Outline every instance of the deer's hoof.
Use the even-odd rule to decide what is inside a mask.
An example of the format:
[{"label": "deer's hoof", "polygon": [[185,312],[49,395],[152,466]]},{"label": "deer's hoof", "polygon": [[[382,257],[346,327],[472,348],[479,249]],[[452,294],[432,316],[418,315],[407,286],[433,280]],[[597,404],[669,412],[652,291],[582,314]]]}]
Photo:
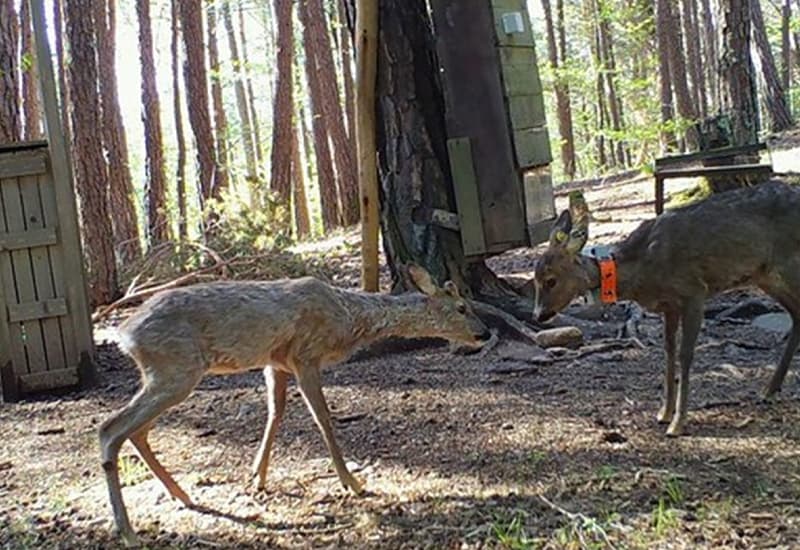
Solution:
[{"label": "deer's hoof", "polygon": [[669,437],[678,437],[683,435],[684,428],[683,426],[684,422],[676,419],[670,425],[667,430],[666,435]]},{"label": "deer's hoof", "polygon": [[353,491],[356,495],[361,496],[365,493],[365,491],[361,483],[353,477],[352,477],[344,482],[345,487]]},{"label": "deer's hoof", "polygon": [[128,531],[120,533],[123,543],[126,548],[138,548],[141,546],[137,536],[133,531]]},{"label": "deer's hoof", "polygon": [[658,412],[657,418],[657,422],[661,424],[666,424],[670,422],[674,415],[674,411],[667,409],[664,405]]}]

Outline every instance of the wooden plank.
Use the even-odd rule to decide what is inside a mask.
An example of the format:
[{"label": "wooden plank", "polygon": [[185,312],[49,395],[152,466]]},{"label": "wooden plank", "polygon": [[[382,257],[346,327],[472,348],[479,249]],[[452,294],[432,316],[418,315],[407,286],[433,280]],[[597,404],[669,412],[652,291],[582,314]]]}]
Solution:
[{"label": "wooden plank", "polygon": [[658,173],[655,178],[655,210],[657,216],[663,213],[664,205],[664,178]]},{"label": "wooden plank", "polygon": [[[40,324],[46,357],[48,370],[55,370],[62,369],[67,367],[59,320],[54,317],[68,314],[65,300],[56,296],[52,271],[50,266],[48,248],[41,246],[36,246],[29,249],[37,297],[42,308],[30,312],[36,316],[29,319],[41,319]],[[55,232],[54,228],[45,227],[45,220],[39,183],[39,177],[27,177],[20,179],[20,188],[23,207],[25,212],[28,232]]]},{"label": "wooden plank", "polygon": [[78,353],[87,352],[90,358],[94,356],[94,345],[85,271],[81,246],[73,178],[68,153],[69,148],[62,128],[49,42],[47,38],[47,21],[44,4],[44,0],[30,0],[40,82],[50,149],[50,159],[59,223],[59,234],[63,248],[62,259],[63,275],[69,278],[71,284],[65,285],[76,346]]},{"label": "wooden plank", "polygon": [[509,112],[512,128],[518,130],[543,126],[546,124],[546,117],[543,96],[540,94],[522,95],[508,98]]},{"label": "wooden plank", "polygon": [[546,127],[540,127],[521,130],[517,130],[513,132],[515,149],[517,157],[517,162],[522,168],[546,165],[553,161],[550,148],[548,131]]},{"label": "wooden plank", "polygon": [[[8,347],[5,351],[9,360],[1,365],[7,371],[11,368],[11,373],[7,372],[3,376],[4,393],[8,392],[12,395],[16,394],[16,385],[17,375],[28,372],[28,360],[25,353],[24,340],[20,324],[8,324],[5,306],[7,304],[17,303],[18,299],[12,264],[11,253],[7,251],[0,251],[0,282],[2,298],[0,313],[0,322],[4,325],[8,340]],[[0,192],[0,233],[7,233],[6,207],[2,192]],[[0,180],[0,191],[2,188],[2,180]]]},{"label": "wooden plank", "polygon": [[543,222],[550,224],[555,220],[556,216],[552,178],[549,167],[544,167],[532,170],[527,170],[523,175],[523,185],[526,209],[526,223],[530,245],[533,246],[541,242],[540,235],[536,228],[540,227]]},{"label": "wooden plank", "polygon": [[541,93],[542,85],[535,65],[528,63],[503,64],[502,68],[505,93],[507,97],[512,97],[522,95],[529,96],[537,93]]},{"label": "wooden plank", "polygon": [[499,70],[491,8],[488,2],[466,2],[462,0],[433,0],[431,4],[437,36],[437,53],[443,70],[440,76],[444,89],[446,130],[448,138],[468,138],[477,188],[484,241],[487,247],[497,243],[509,248],[508,242],[520,247],[527,243],[521,183],[514,162],[514,152],[510,134],[501,74]]},{"label": "wooden plank", "polygon": [[19,232],[0,234],[0,251],[5,250],[17,250],[25,248],[30,248],[46,246],[56,244],[57,238],[55,229],[47,228],[45,229],[36,229]]},{"label": "wooden plank", "polygon": [[30,141],[25,141],[0,144],[0,153],[26,151],[47,148],[47,140],[32,140]]},{"label": "wooden plank", "polygon": [[[55,192],[51,176],[47,175],[39,178],[39,188],[42,201],[43,217],[45,227],[55,228],[58,224],[57,208],[55,202]],[[47,248],[49,266],[52,273],[52,278],[56,297],[67,297],[67,284],[65,279],[63,265],[63,243],[56,246],[51,246]],[[66,364],[72,366],[79,364],[80,357],[73,327],[74,316],[56,318],[61,331]],[[68,303],[68,310],[72,304]]]},{"label": "wooden plank", "polygon": [[655,166],[657,170],[666,166],[692,162],[714,158],[727,157],[759,152],[767,149],[767,144],[763,142],[732,147],[715,148],[710,150],[677,155],[671,155],[655,159]]},{"label": "wooden plank", "polygon": [[42,372],[19,375],[18,380],[20,390],[25,393],[32,393],[74,386],[78,385],[79,381],[78,372],[78,368],[68,368],[64,369],[54,370]]},{"label": "wooden plank", "polygon": [[[14,282],[16,289],[17,303],[34,302],[38,301],[31,264],[30,252],[26,249],[11,251],[11,260]],[[47,359],[44,347],[40,322],[35,320],[10,324],[19,326],[25,347],[29,372],[34,372],[47,370]],[[15,179],[0,180],[0,186],[5,208],[7,232],[20,232],[26,230],[26,216],[21,199],[19,182]],[[9,311],[13,304],[9,304]]]},{"label": "wooden plank", "polygon": [[44,157],[40,154],[24,153],[18,153],[14,154],[8,154],[0,156],[0,179],[42,174],[46,172],[46,165]]},{"label": "wooden plank", "polygon": [[659,170],[658,175],[662,178],[695,177],[709,175],[730,175],[746,173],[763,174],[772,174],[772,167],[770,164],[741,164],[737,165],[716,166],[706,167],[701,167],[682,169]]},{"label": "wooden plank", "polygon": [[447,143],[459,220],[460,232],[465,255],[478,255],[486,252],[486,244],[483,231],[479,198],[470,143],[468,138],[448,139]]},{"label": "wooden plank", "polygon": [[20,322],[64,316],[68,313],[66,302],[63,298],[54,298],[45,300],[7,305],[9,322]]}]

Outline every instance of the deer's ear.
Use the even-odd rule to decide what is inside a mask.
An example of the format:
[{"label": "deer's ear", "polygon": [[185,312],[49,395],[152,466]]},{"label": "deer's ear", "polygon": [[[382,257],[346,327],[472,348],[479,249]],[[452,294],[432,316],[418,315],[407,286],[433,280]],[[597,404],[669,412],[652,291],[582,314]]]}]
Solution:
[{"label": "deer's ear", "polygon": [[577,255],[584,247],[588,239],[589,216],[589,211],[587,203],[581,191],[577,190],[570,193],[569,198],[569,209],[572,225],[566,245],[566,248],[569,253]]},{"label": "deer's ear", "polygon": [[460,294],[456,284],[449,280],[444,283],[443,289],[445,292],[447,294],[454,298],[460,298]]},{"label": "deer's ear", "polygon": [[572,221],[570,212],[568,210],[564,210],[556,221],[551,230],[549,244],[550,248],[562,248],[566,246],[569,239],[570,232],[572,228]]},{"label": "deer's ear", "polygon": [[427,295],[432,296],[436,294],[439,290],[428,272],[423,268],[415,264],[409,264],[407,267],[408,274],[410,279],[417,287],[420,291]]}]

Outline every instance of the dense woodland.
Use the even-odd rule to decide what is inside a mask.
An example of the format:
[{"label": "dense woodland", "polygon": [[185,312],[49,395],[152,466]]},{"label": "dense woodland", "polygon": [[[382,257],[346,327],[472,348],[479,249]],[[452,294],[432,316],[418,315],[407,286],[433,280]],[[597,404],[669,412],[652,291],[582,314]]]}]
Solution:
[{"label": "dense woodland", "polygon": [[[252,250],[274,248],[356,224],[359,216],[357,171],[354,138],[354,8],[350,0],[55,0],[46,2],[65,131],[69,134],[93,304],[107,303],[120,294],[121,271],[166,243],[198,242],[211,248],[242,246]],[[543,78],[557,181],[646,167],[661,151],[698,148],[698,122],[719,113],[741,108],[748,97],[759,97],[759,105],[750,105],[755,123],[742,130],[753,135],[788,128],[798,99],[796,82],[800,65],[800,1],[718,0],[667,0],[626,2],[613,0],[529,0]],[[42,138],[43,128],[28,3],[15,0],[0,0],[0,143]],[[425,0],[399,2],[381,1],[382,25],[397,13],[425,13]],[[409,32],[386,26],[381,39]],[[741,94],[752,87],[757,94]]]}]

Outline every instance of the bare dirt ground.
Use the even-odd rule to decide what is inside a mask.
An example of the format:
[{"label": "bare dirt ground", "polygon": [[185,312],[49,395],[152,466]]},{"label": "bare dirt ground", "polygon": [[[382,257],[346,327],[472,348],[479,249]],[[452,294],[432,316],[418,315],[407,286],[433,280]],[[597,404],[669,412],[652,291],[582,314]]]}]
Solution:
[{"label": "bare dirt ground", "polygon": [[[188,400],[165,415],[150,437],[158,456],[197,503],[210,508],[205,513],[185,509],[169,498],[126,443],[121,462],[124,494],[133,525],[149,548],[257,548],[332,547],[375,548],[800,548],[800,381],[796,364],[779,398],[767,404],[758,397],[780,353],[783,335],[752,326],[753,315],[779,308],[754,292],[732,292],[710,301],[693,371],[688,435],[669,440],[654,419],[659,405],[663,354],[660,348],[660,319],[646,314],[639,329],[644,348],[613,346],[625,307],[616,305],[592,320],[563,317],[558,322],[579,324],[588,339],[582,348],[548,353],[508,339],[485,355],[454,355],[442,344],[382,355],[365,353],[325,373],[326,395],[335,415],[338,441],[369,493],[360,498],[340,488],[318,431],[293,386],[274,455],[266,493],[254,493],[247,476],[265,422],[266,406],[260,374],[207,378]],[[100,385],[92,390],[0,406],[0,546],[7,548],[117,548],[96,441],[96,428],[111,411],[123,405],[137,388],[138,376],[131,363],[117,351],[110,327],[98,327]],[[595,242],[611,242],[651,215],[652,180],[598,181],[585,186],[594,221],[591,234]],[[526,249],[492,260],[492,267],[502,274],[528,274],[535,252]],[[724,309],[749,300],[749,307],[735,313]],[[356,261],[341,265],[355,275]],[[668,186],[670,193],[687,185],[679,182]]]}]

